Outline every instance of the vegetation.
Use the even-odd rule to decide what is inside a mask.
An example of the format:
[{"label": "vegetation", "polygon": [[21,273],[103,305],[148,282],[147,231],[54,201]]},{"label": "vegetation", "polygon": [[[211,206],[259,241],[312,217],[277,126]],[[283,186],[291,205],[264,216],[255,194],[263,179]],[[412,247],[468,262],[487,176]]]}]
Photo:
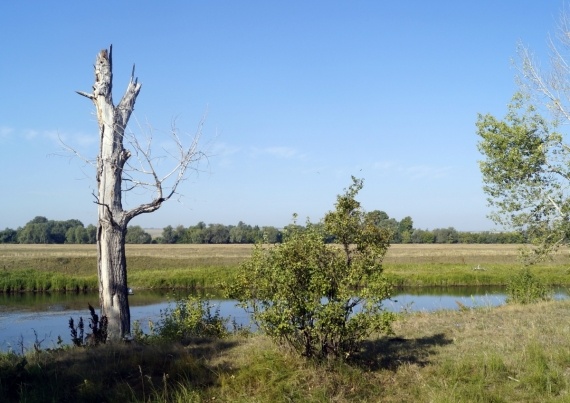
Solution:
[{"label": "vegetation", "polygon": [[[355,198],[363,185],[361,180],[353,178],[353,183],[344,194],[338,196],[335,210],[328,213],[324,218],[322,228],[308,224],[305,229],[292,231],[282,244],[272,247],[268,245],[256,245],[252,258],[243,264],[237,278],[230,286],[232,297],[237,299],[244,308],[251,309],[253,319],[264,332],[280,342],[285,342],[306,357],[325,358],[329,356],[346,358],[356,350],[359,342],[373,332],[388,331],[392,315],[382,310],[381,302],[390,296],[390,288],[382,273],[381,263],[389,245],[390,233],[374,224],[361,209],[360,204]],[[332,237],[339,245],[325,244],[326,237]]]},{"label": "vegetation", "polygon": [[521,45],[519,49],[520,60],[518,65],[520,90],[514,96],[504,119],[498,119],[491,115],[479,115],[477,127],[480,138],[479,149],[484,157],[480,164],[485,184],[484,190],[489,196],[489,203],[495,210],[491,218],[505,227],[525,233],[528,241],[536,246],[527,256],[530,263],[539,260],[560,246],[568,244],[570,231],[570,196],[567,190],[570,177],[570,149],[564,127],[570,122],[570,82],[567,55],[570,48],[568,15],[564,15],[559,26],[560,31],[550,42],[551,47],[550,72],[539,66],[528,49]]},{"label": "vegetation", "polygon": [[88,305],[90,314],[89,325],[90,333],[86,335],[84,325],[83,319],[81,316],[76,327],[73,318],[69,318],[69,327],[71,334],[71,338],[73,345],[77,347],[98,345],[106,342],[107,338],[107,319],[104,315],[100,318],[96,313],[94,308],[89,304]]},{"label": "vegetation", "polygon": [[[160,236],[154,236],[139,226],[129,226],[127,230],[126,244],[156,243],[163,244],[252,244],[264,241],[273,244],[282,242],[284,231],[304,228],[296,223],[281,229],[271,226],[251,226],[241,221],[236,225],[210,224],[200,222],[193,226],[185,227],[181,224],[175,228],[170,225],[162,229]],[[390,217],[383,211],[375,210],[367,213],[376,226],[391,231],[391,244],[458,244],[520,244],[527,241],[526,234],[517,232],[463,232],[450,228],[438,228],[431,230],[413,228],[413,219],[408,216],[399,221]],[[7,228],[0,232],[0,244],[94,244],[96,240],[96,227],[90,224],[86,228],[79,220],[55,221],[39,216],[29,222],[22,228],[15,229]]]},{"label": "vegetation", "polygon": [[346,362],[313,362],[276,347],[267,337],[259,334],[231,334],[223,338],[190,338],[180,341],[148,339],[127,344],[108,344],[87,348],[60,347],[52,350],[35,350],[22,355],[15,352],[0,354],[0,394],[5,402],[75,401],[90,402],[111,401],[172,402],[231,401],[246,402],[273,401],[341,402],[368,401],[399,402],[405,401],[426,402],[489,401],[565,402],[570,392],[570,381],[567,370],[570,365],[570,342],[566,325],[559,320],[570,310],[570,301],[554,301],[531,305],[511,304],[494,309],[485,308],[400,315],[392,325],[394,334],[390,336],[372,336],[362,343],[359,353]]},{"label": "vegetation", "polygon": [[[208,300],[189,295],[185,298],[175,300],[174,307],[170,307],[161,313],[161,319],[155,331],[157,336],[164,339],[177,340],[183,340],[194,337],[201,337],[222,338],[228,335],[228,330],[226,329],[229,319],[221,316],[218,308],[214,308]],[[144,334],[140,333],[138,338],[145,338]]]},{"label": "vegetation", "polygon": [[507,303],[528,304],[549,300],[551,297],[551,293],[547,286],[541,281],[536,278],[531,272],[529,268],[525,268],[511,278],[507,286]]},{"label": "vegetation", "polygon": [[[397,244],[390,247],[383,261],[384,274],[394,286],[506,285],[512,276],[520,270],[519,245],[416,244]],[[127,260],[129,267],[129,286],[133,288],[162,289],[177,288],[200,289],[213,289],[235,277],[240,264],[251,256],[253,245],[191,245],[185,244],[163,245],[127,245]],[[0,292],[43,291],[77,291],[97,289],[97,277],[94,272],[97,257],[95,245],[26,245],[9,244],[0,246]],[[549,260],[533,266],[534,275],[548,285],[570,285],[567,262],[568,248],[562,248]]]}]

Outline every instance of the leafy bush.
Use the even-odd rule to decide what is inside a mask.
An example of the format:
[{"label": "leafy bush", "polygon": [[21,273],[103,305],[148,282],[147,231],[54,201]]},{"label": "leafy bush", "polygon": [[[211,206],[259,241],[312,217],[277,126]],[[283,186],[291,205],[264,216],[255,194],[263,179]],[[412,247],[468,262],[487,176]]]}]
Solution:
[{"label": "leafy bush", "polygon": [[533,275],[528,268],[525,268],[512,278],[507,285],[507,303],[514,303],[525,304],[534,303],[551,299],[551,293],[547,286]]},{"label": "leafy bush", "polygon": [[[354,198],[362,187],[362,181],[353,177],[353,183],[343,194],[337,197],[336,210],[328,213],[321,224],[313,225],[308,222],[306,228],[299,230],[295,222],[290,227],[281,245],[257,244],[250,259],[241,266],[236,281],[229,289],[230,295],[252,314],[252,319],[261,329],[274,339],[289,345],[306,357],[348,357],[358,349],[358,343],[373,332],[389,330],[393,315],[382,310],[381,301],[390,296],[390,288],[382,273],[381,263],[389,245],[390,233],[374,224],[360,208],[360,203]],[[337,244],[328,244],[324,241],[333,237]]]},{"label": "leafy bush", "polygon": [[187,298],[177,300],[173,308],[170,307],[161,312],[161,319],[156,328],[157,335],[161,337],[173,339],[182,339],[188,337],[224,337],[228,335],[228,331],[226,327],[228,319],[221,316],[219,311],[219,307],[214,309],[210,301],[193,296],[188,296]]}]

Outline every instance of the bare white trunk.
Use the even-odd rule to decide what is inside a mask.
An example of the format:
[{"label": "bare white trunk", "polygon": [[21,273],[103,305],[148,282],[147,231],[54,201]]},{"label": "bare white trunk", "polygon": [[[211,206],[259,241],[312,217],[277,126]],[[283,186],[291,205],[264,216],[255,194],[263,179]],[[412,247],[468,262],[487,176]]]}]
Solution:
[{"label": "bare white trunk", "polygon": [[108,340],[119,340],[130,334],[130,314],[127,287],[127,272],[125,250],[125,240],[127,225],[133,216],[123,212],[121,198],[121,186],[124,166],[131,153],[123,147],[124,132],[141,86],[132,77],[126,92],[118,106],[114,106],[112,98],[112,47],[108,50],[103,50],[98,54],[95,66],[95,81],[92,94],[79,92],[93,101],[96,107],[99,126],[100,146],[97,167],[98,192],[97,196],[98,212],[97,246],[98,252],[98,271],[101,314],[108,318]]},{"label": "bare white trunk", "polygon": [[121,339],[130,333],[130,312],[128,298],[126,260],[124,241],[126,231],[119,228],[107,227],[107,224],[100,221],[97,234],[98,256],[99,291],[100,297],[101,313],[108,318],[108,326],[107,331],[109,340],[117,340]]},{"label": "bare white trunk", "polygon": [[[131,138],[131,143],[137,154],[140,162],[147,164],[148,169],[134,170],[151,177],[150,181],[137,181],[126,175],[132,187],[140,186],[154,191],[154,196],[151,202],[124,211],[122,204],[122,185],[125,178],[125,166],[131,154],[124,146],[125,130],[141,86],[134,77],[134,66],[131,79],[121,100],[117,106],[113,105],[112,92],[112,47],[99,52],[95,65],[95,80],[92,93],[76,91],[81,95],[91,99],[96,108],[99,127],[100,150],[97,160],[97,176],[98,192],[97,196],[98,214],[97,244],[98,250],[98,269],[101,315],[106,316],[108,321],[108,340],[120,340],[130,334],[130,315],[128,299],[127,272],[125,249],[125,238],[129,221],[135,216],[157,210],[162,204],[176,193],[177,186],[184,180],[185,173],[190,164],[199,160],[204,155],[197,150],[198,133],[189,148],[184,148],[175,130],[173,130],[173,137],[179,153],[174,169],[161,179],[154,169],[150,149],[143,149],[135,138]],[[164,194],[164,181],[177,174],[167,194]]]}]

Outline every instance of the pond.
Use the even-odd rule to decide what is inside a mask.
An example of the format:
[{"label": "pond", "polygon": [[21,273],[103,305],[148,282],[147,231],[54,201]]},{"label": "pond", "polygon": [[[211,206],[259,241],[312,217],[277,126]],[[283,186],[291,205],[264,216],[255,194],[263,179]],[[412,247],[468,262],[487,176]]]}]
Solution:
[{"label": "pond", "polygon": [[[88,304],[93,305],[98,312],[98,293],[25,293],[13,295],[0,294],[0,351],[13,351],[17,353],[33,348],[34,342],[39,342],[41,348],[55,348],[59,335],[65,344],[72,343],[68,324],[70,316],[76,322],[83,316],[87,334],[89,313]],[[426,287],[397,290],[392,298],[384,302],[385,309],[395,312],[430,311],[446,309],[458,309],[462,307],[486,307],[504,304],[505,298],[504,287]],[[148,321],[156,322],[160,319],[160,315],[175,298],[174,294],[163,291],[137,291],[129,299],[131,310],[131,319],[140,323],[143,331],[148,331]],[[229,317],[239,324],[249,325],[249,317],[243,309],[236,307],[234,300],[212,299],[212,305],[219,308],[222,316]],[[555,298],[567,298],[568,289],[555,289]]]}]

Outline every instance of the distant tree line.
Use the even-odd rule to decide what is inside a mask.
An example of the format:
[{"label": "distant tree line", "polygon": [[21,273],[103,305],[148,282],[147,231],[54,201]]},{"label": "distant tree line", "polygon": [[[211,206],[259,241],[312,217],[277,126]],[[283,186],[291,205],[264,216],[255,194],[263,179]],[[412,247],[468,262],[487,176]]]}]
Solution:
[{"label": "distant tree line", "polygon": [[[203,222],[187,227],[180,225],[176,227],[168,226],[163,229],[161,236],[154,238],[140,226],[128,226],[125,243],[136,244],[158,243],[163,244],[251,244],[262,241],[273,243],[281,243],[293,226],[300,229],[304,228],[296,223],[281,229],[271,226],[252,226],[240,221],[237,225],[209,224]],[[383,211],[375,210],[367,213],[376,226],[389,229],[392,234],[391,243],[440,244],[468,243],[473,244],[502,244],[525,243],[527,240],[524,234],[519,232],[459,232],[452,227],[427,230],[413,228],[413,219],[408,216],[399,221],[390,217]],[[41,244],[96,244],[96,227],[91,224],[85,227],[81,221],[74,219],[63,221],[49,220],[45,217],[39,216],[16,230],[8,228],[0,232],[0,243]],[[330,236],[325,241],[335,243],[334,237]]]}]

